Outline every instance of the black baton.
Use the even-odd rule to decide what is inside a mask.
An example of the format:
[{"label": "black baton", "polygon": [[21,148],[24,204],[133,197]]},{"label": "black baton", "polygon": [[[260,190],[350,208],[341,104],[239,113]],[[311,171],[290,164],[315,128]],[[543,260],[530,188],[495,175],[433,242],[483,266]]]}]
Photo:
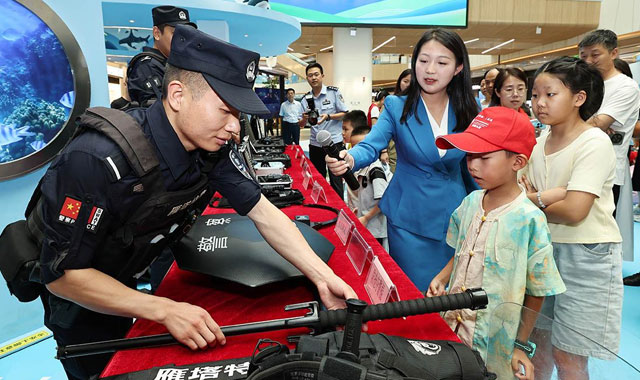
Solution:
[{"label": "black baton", "polygon": [[[367,306],[362,313],[362,322],[388,319],[460,309],[470,309],[475,310],[485,308],[488,302],[487,294],[482,288],[468,289],[462,293],[426,298],[422,298]],[[313,301],[286,306],[285,311],[304,309],[308,309],[308,313],[303,316],[225,326],[220,328],[225,336],[230,336],[303,327],[311,328],[313,333],[318,333],[332,327],[343,326],[347,320],[347,309],[320,311],[317,302]],[[74,357],[110,353],[118,350],[142,348],[175,344],[180,343],[169,333],[164,334],[141,337],[119,339],[63,346],[57,346],[57,359],[65,359]]]}]

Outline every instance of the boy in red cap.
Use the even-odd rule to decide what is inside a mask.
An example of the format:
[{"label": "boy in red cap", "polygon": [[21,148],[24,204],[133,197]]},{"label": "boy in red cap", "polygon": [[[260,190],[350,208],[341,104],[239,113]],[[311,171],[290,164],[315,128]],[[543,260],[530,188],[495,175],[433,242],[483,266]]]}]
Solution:
[{"label": "boy in red cap", "polygon": [[442,149],[456,148],[467,152],[467,164],[470,174],[482,189],[469,194],[452,214],[447,234],[447,243],[456,250],[455,255],[430,284],[427,297],[462,292],[468,288],[483,287],[487,292],[489,299],[488,309],[473,311],[468,309],[447,312],[442,316],[464,343],[479,351],[493,372],[497,373],[499,379],[534,379],[534,369],[530,360],[536,348],[527,341],[538,313],[522,313],[519,307],[497,307],[506,302],[521,305],[538,312],[546,296],[562,293],[565,288],[554,261],[549,231],[544,213],[528,199],[524,189],[518,186],[517,172],[526,166],[536,141],[533,128],[528,118],[511,109],[503,107],[489,107],[478,114],[464,133],[441,136],[436,139],[436,145]]}]

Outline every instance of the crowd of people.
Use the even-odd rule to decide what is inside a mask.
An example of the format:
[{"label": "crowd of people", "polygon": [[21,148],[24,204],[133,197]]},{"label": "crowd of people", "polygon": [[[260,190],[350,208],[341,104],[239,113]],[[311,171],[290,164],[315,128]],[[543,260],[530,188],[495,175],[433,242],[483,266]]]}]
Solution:
[{"label": "crowd of people", "polygon": [[[392,140],[397,157],[393,176],[377,207],[386,218],[389,253],[419,289],[429,296],[458,292],[480,285],[489,292],[489,310],[445,312],[444,319],[463,341],[488,357],[503,357],[498,378],[535,379],[549,379],[555,366],[560,379],[588,379],[588,358],[613,359],[619,347],[622,303],[622,224],[631,221],[616,219],[615,209],[621,196],[631,197],[631,193],[620,193],[629,169],[628,153],[640,110],[640,90],[636,82],[616,68],[617,36],[609,30],[592,31],[580,43],[580,58],[561,57],[543,64],[530,79],[518,68],[494,68],[486,72],[480,86],[486,100],[478,103],[473,99],[467,51],[456,33],[438,29],[426,32],[415,46],[410,69],[400,75],[396,92],[384,100],[383,111],[377,114],[377,96],[370,108],[371,132],[340,154],[343,159],[325,158],[332,174],[341,175],[348,167],[358,172],[369,169],[384,157]],[[497,326],[491,324],[491,310],[506,301],[521,305],[532,313],[513,312],[512,319]],[[546,127],[536,142],[534,120]],[[527,104],[527,93],[531,93],[531,108]],[[345,126],[345,143],[351,127]],[[538,356],[532,355],[537,344]]]}]

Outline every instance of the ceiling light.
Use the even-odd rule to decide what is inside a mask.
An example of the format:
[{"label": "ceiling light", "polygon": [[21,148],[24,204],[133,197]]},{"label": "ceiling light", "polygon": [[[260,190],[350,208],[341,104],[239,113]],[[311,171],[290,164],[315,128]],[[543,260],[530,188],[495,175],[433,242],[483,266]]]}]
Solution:
[{"label": "ceiling light", "polygon": [[464,44],[466,44],[474,42],[479,40],[479,38],[475,38],[467,41],[464,41]]},{"label": "ceiling light", "polygon": [[350,31],[350,36],[356,36],[357,30],[356,28],[351,28]]},{"label": "ceiling light", "polygon": [[244,34],[245,39],[246,38],[250,36],[248,34]]},{"label": "ceiling light", "polygon": [[497,49],[510,43],[516,40],[514,39],[510,39],[512,40],[509,40],[493,47],[486,50],[481,53],[482,54],[484,54],[490,51]]},{"label": "ceiling light", "polygon": [[294,55],[290,53],[286,53],[288,57],[292,59],[298,63],[304,66],[308,66],[306,65],[310,64],[302,60]]},{"label": "ceiling light", "polygon": [[322,52],[333,49],[333,45],[326,47],[319,50],[320,51]]},{"label": "ceiling light", "polygon": [[134,19],[130,19],[129,22],[131,23],[135,23],[135,20]]},{"label": "ceiling light", "polygon": [[267,66],[267,67],[272,68],[276,66],[277,64],[277,56],[271,56],[266,58],[265,62]]},{"label": "ceiling light", "polygon": [[372,48],[372,53],[374,52],[388,43],[396,39],[396,36],[393,36],[387,40],[379,45],[373,49]]},{"label": "ceiling light", "polygon": [[264,45],[261,43],[259,43],[258,46],[261,47]]},{"label": "ceiling light", "polygon": [[287,47],[288,51],[293,51],[295,50],[290,47]]}]

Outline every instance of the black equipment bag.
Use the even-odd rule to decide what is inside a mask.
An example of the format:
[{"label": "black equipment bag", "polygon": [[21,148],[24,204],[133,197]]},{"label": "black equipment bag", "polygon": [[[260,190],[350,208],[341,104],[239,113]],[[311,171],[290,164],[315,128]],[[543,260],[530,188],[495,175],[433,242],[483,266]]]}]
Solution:
[{"label": "black equipment bag", "polygon": [[270,187],[272,188],[263,188],[262,192],[269,201],[274,205],[279,208],[287,207],[293,205],[302,205],[305,198],[299,190],[295,189],[289,189]]},{"label": "black equipment bag", "polygon": [[[296,189],[287,189],[283,187],[281,188],[276,187],[262,188],[261,190],[262,194],[274,205],[279,208],[287,207],[293,205],[302,205],[305,199],[302,193]],[[226,198],[214,197],[210,200],[209,206],[215,208],[233,208]]]},{"label": "black equipment bag", "polygon": [[7,283],[8,288],[11,294],[15,296],[22,302],[29,302],[35,300],[40,294],[43,285],[36,281],[32,281],[31,278],[35,279],[39,278],[39,261],[40,249],[29,231],[25,220],[21,220],[7,225],[0,236],[0,270]]},{"label": "black equipment bag", "polygon": [[279,162],[283,164],[287,168],[291,167],[291,158],[287,154],[281,153],[267,153],[265,154],[256,154],[252,155],[252,160],[259,164],[266,162]]},{"label": "black equipment bag", "polygon": [[370,335],[361,333],[359,362],[353,361],[354,356],[343,355],[339,348],[342,344],[343,331],[338,331],[315,336],[302,336],[294,353],[289,353],[287,347],[276,342],[265,340],[260,341],[252,358],[247,380],[386,380],[406,379],[439,380],[495,380],[496,375],[487,371],[486,367],[478,352],[461,343],[446,341],[434,341],[412,340],[401,337],[382,334]]}]

